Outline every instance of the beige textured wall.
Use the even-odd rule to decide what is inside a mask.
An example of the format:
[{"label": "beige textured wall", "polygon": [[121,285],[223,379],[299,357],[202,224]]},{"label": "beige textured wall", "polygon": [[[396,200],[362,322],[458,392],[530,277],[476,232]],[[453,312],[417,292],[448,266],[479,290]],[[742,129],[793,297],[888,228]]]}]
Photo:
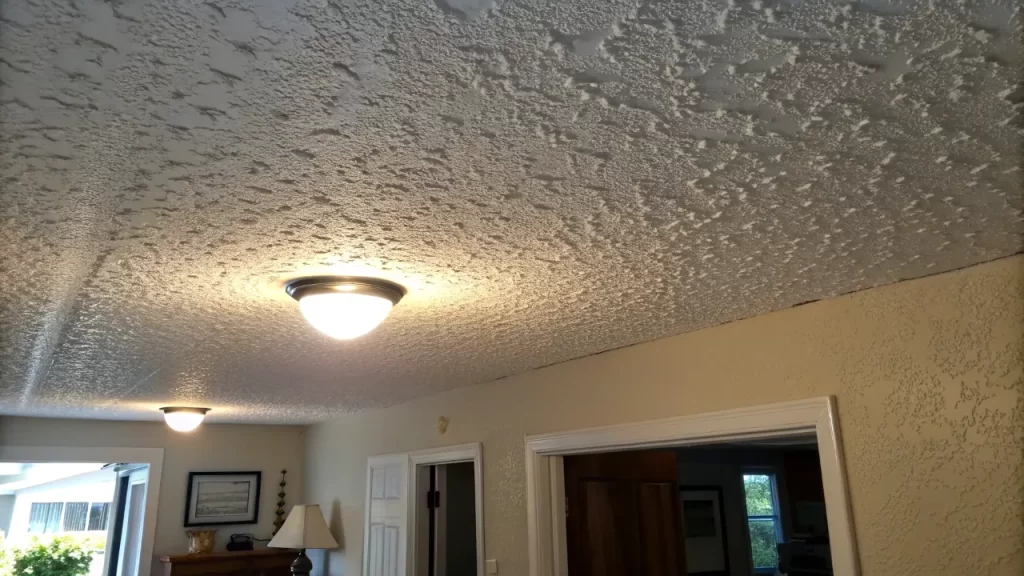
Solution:
[{"label": "beige textured wall", "polygon": [[222,550],[231,533],[250,532],[261,538],[269,538],[273,528],[276,489],[282,467],[288,470],[287,502],[289,506],[302,501],[305,427],[289,426],[229,425],[205,424],[192,433],[184,434],[172,431],[163,422],[125,422],[3,417],[0,421],[0,444],[10,446],[127,447],[164,448],[164,458],[154,548],[154,555],[187,553],[188,545],[183,526],[188,473],[192,471],[258,470],[263,472],[259,524],[219,527],[216,546]]},{"label": "beige textured wall", "polygon": [[[539,369],[484,385],[470,387],[386,409],[345,416],[309,429],[307,447],[307,497],[331,512],[333,528],[342,535],[345,549],[326,558],[330,574],[360,574],[366,457],[370,455],[469,442],[483,442],[484,457],[486,557],[497,559],[503,576],[526,576],[527,563],[524,435],[703,412],[833,394],[837,396],[857,535],[864,575],[922,576],[973,574],[1019,576],[1024,573],[1024,301],[1024,257],[1019,256],[947,274],[884,287]],[[443,414],[451,419],[447,434],[439,437],[435,421]]]}]

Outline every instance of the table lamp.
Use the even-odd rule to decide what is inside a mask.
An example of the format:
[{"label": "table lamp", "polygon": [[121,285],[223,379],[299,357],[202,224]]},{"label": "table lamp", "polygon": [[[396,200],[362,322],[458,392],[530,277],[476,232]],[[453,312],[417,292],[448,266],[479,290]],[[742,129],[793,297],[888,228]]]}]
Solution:
[{"label": "table lamp", "polygon": [[267,547],[299,549],[298,555],[291,565],[291,573],[295,576],[308,576],[313,566],[311,561],[305,554],[305,549],[330,549],[337,548],[338,544],[330,532],[320,509],[319,505],[306,505],[300,504],[293,507],[282,527],[269,543]]}]

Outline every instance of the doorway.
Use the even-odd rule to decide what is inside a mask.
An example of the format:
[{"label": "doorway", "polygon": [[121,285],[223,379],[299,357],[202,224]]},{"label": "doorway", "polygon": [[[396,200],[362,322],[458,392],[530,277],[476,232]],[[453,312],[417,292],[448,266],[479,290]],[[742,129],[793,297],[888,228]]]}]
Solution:
[{"label": "doorway", "polygon": [[413,472],[414,493],[410,499],[412,511],[410,515],[412,562],[411,575],[416,576],[480,576],[484,575],[481,457],[480,444],[474,444],[412,453],[409,457]]},{"label": "doorway", "polygon": [[416,470],[417,478],[417,506],[420,512],[417,516],[416,545],[416,567],[415,576],[476,576],[476,568],[474,466],[472,462],[455,462],[442,464],[418,466]]},{"label": "doorway", "polygon": [[75,562],[84,562],[87,576],[133,576],[137,575],[141,547],[145,493],[148,476],[148,464],[117,464],[66,462],[5,462],[0,464],[0,545],[12,562],[29,562],[28,557],[76,555]]},{"label": "doorway", "polygon": [[59,549],[80,553],[88,559],[87,574],[91,576],[150,576],[152,552],[163,455],[163,449],[141,448],[93,448],[0,446],[0,544],[13,554],[15,549],[33,550],[37,542],[46,544],[59,540]]},{"label": "doorway", "polygon": [[139,572],[145,516],[145,501],[149,476],[149,466],[137,464],[122,464],[116,466],[118,482],[114,505],[114,522],[108,535],[108,558],[103,576],[133,576]]},{"label": "doorway", "polygon": [[[841,451],[834,398],[822,398],[639,423],[527,437],[526,448],[530,576],[579,576],[570,571],[568,532],[564,504],[567,494],[567,476],[570,481],[576,467],[572,460],[566,468],[566,461],[575,456],[605,453],[673,449],[720,444],[778,441],[783,438],[802,437],[813,438],[816,443],[826,524],[829,533],[832,574],[842,576],[859,576],[859,569]],[[642,521],[662,526],[679,525],[678,537],[683,537],[681,504],[671,508],[679,520],[662,518],[652,512],[639,519],[622,518],[625,526],[638,526]],[[673,549],[681,552],[672,564],[654,562],[651,566],[664,566],[667,574],[684,573],[686,546],[676,541]],[[625,509],[625,505],[612,503],[613,495],[597,499],[599,511],[615,518],[616,510]],[[651,486],[641,491],[651,503],[670,499],[664,487]],[[640,539],[633,548],[663,560],[667,557],[664,550],[649,551],[650,539]],[[699,508],[706,528],[708,505],[702,504],[690,508]],[[665,483],[672,481],[667,477],[643,479]],[[646,534],[666,534],[671,532],[650,530]],[[606,477],[607,481],[620,481],[618,477]],[[647,507],[665,511],[665,506]],[[611,576],[613,572],[595,572]],[[600,492],[591,486],[591,492]]]}]

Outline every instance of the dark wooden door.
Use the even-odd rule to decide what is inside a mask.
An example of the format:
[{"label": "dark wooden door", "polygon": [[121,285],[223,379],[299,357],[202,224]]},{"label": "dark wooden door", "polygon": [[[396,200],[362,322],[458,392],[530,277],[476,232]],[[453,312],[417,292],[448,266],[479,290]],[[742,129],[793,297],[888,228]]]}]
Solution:
[{"label": "dark wooden door", "polygon": [[573,456],[564,457],[567,516],[566,526],[569,576],[686,576],[684,544],[675,454],[669,451],[645,451]]}]

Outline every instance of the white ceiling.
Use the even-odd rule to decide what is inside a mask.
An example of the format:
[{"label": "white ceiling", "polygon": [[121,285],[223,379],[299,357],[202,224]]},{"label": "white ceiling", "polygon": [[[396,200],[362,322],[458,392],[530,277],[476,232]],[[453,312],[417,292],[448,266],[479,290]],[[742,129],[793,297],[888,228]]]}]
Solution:
[{"label": "white ceiling", "polygon": [[[1015,0],[954,1],[716,0],[435,0],[116,0],[0,1],[0,243],[0,414],[155,419],[158,405],[210,405],[221,421],[305,422],[488,380],[528,369],[859,289],[948,270],[1022,250],[1021,8]],[[381,328],[356,342],[329,341],[307,325],[280,286],[287,279],[314,272],[370,273],[402,283],[410,293]]]}]

